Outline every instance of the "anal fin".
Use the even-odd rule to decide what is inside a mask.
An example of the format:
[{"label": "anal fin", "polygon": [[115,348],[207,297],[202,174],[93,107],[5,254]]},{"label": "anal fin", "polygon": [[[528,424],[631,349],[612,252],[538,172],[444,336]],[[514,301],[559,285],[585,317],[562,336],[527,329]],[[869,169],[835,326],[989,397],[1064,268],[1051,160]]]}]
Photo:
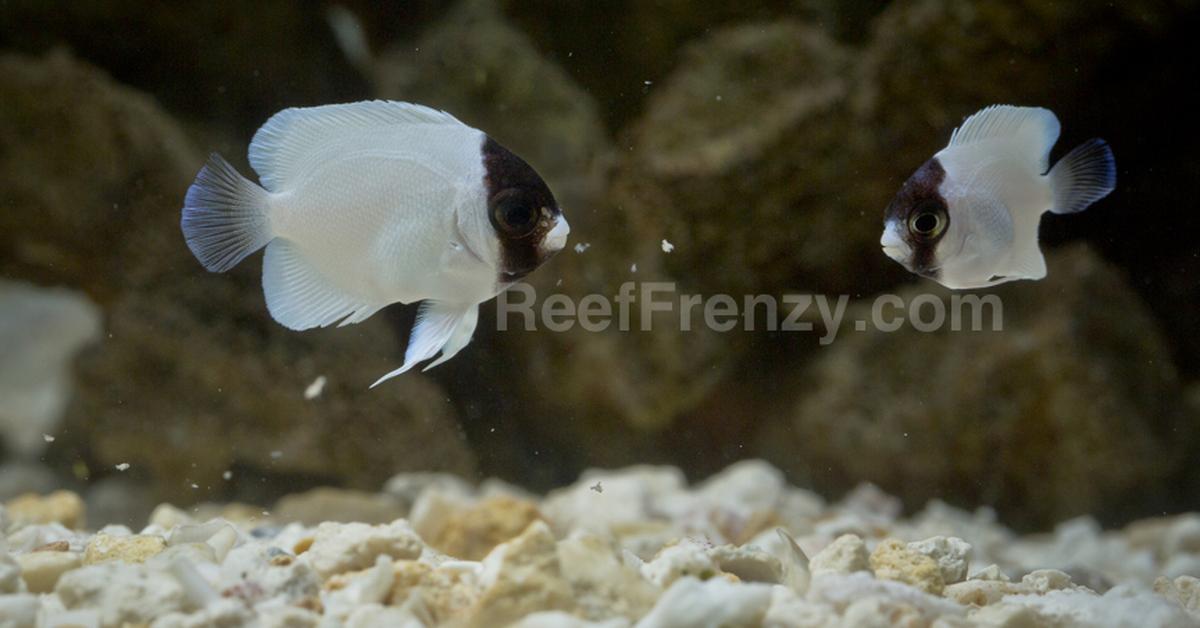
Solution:
[{"label": "anal fin", "polygon": [[429,359],[441,352],[441,356],[423,369],[428,370],[450,359],[469,343],[478,322],[478,304],[465,305],[444,303],[437,301],[428,300],[422,303],[416,322],[411,333],[403,365],[399,368],[389,372],[372,384],[372,388],[387,380],[406,372],[419,363]]},{"label": "anal fin", "polygon": [[1011,259],[1002,273],[997,273],[1003,276],[1003,281],[998,283],[1020,279],[1038,280],[1044,278],[1048,274],[1044,256],[1040,249],[1035,231],[1032,237],[1020,238],[1015,244]]},{"label": "anal fin", "polygon": [[268,244],[264,258],[263,275],[263,286],[269,312],[275,320],[289,329],[300,330],[329,326],[339,322],[343,325],[361,322],[387,304],[373,304],[347,294],[329,281],[305,258],[303,252],[292,242],[282,239],[275,239]]}]

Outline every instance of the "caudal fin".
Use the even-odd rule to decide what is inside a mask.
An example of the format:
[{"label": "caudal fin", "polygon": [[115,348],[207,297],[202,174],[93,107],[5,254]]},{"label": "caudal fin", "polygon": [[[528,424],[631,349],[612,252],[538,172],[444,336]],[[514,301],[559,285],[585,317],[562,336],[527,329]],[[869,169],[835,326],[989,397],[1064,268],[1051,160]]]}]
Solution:
[{"label": "caudal fin", "polygon": [[1054,204],[1052,211],[1058,214],[1068,214],[1082,211],[1095,202],[1108,195],[1116,187],[1116,169],[1114,156],[1109,146],[1103,139],[1096,138],[1079,145],[1056,163],[1049,173],[1054,194]]},{"label": "caudal fin", "polygon": [[268,192],[244,177],[231,165],[214,152],[187,191],[182,214],[181,227],[188,246],[195,256],[208,271],[224,272],[234,267],[246,257],[265,246],[272,238],[267,212]]}]

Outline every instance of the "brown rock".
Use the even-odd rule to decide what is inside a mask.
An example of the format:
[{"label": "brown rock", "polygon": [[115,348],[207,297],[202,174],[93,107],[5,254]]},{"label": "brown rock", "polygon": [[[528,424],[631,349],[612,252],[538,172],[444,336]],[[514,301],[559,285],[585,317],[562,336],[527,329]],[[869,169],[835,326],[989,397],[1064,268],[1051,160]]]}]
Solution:
[{"label": "brown rock", "polygon": [[1173,580],[1163,576],[1158,577],[1155,581],[1153,587],[1155,592],[1162,596],[1174,601],[1194,618],[1200,619],[1200,579],[1192,576],[1183,575],[1177,577]]},{"label": "brown rock", "polygon": [[870,566],[876,578],[904,582],[933,595],[941,595],[945,585],[941,571],[936,560],[909,548],[901,541],[894,539],[887,539],[880,542],[870,557]]},{"label": "brown rock", "polygon": [[478,597],[479,593],[475,584],[462,570],[434,568],[427,564],[415,561],[401,560],[394,564],[395,581],[387,602],[392,605],[402,605],[414,595],[419,596],[435,622],[440,624],[462,616]]},{"label": "brown rock", "polygon": [[40,551],[21,555],[16,559],[21,569],[21,576],[25,582],[28,591],[32,593],[52,593],[61,575],[81,566],[80,556],[77,552],[63,551]]},{"label": "brown rock", "polygon": [[[765,431],[760,442],[782,466],[826,491],[846,490],[865,477],[917,508],[933,497],[973,504],[991,503],[1016,523],[1045,525],[1081,514],[1145,506],[1196,443],[1197,433],[1175,418],[1179,391],[1167,348],[1155,324],[1122,275],[1085,247],[1075,246],[1049,256],[1049,277],[1039,282],[1017,282],[993,290],[1002,306],[1003,331],[992,331],[988,310],[982,310],[983,331],[951,331],[951,320],[928,334],[906,324],[898,331],[853,330],[853,321],[873,321],[871,300],[850,307],[838,338],[796,382],[800,396],[790,422]],[[898,293],[906,305],[921,295],[933,294],[949,317],[954,306],[949,292],[924,283]],[[963,329],[971,328],[972,309],[961,308]],[[932,317],[933,308],[926,305],[924,317]]]},{"label": "brown rock", "polygon": [[843,534],[812,557],[809,567],[814,576],[823,573],[847,574],[868,569],[870,558],[865,544],[861,538],[852,534]]},{"label": "brown rock", "polygon": [[87,565],[116,561],[122,561],[128,563],[141,563],[158,554],[166,548],[166,543],[164,538],[154,535],[113,536],[103,533],[97,533],[89,542],[85,550],[83,562]]},{"label": "brown rock", "polygon": [[186,260],[187,250],[179,251],[177,206],[200,158],[179,127],[148,96],[116,84],[103,73],[59,50],[39,59],[9,54],[0,56],[0,99],[7,104],[0,113],[0,187],[8,206],[20,210],[0,212],[0,272],[45,285],[69,284],[105,304],[125,286],[144,286],[147,271],[157,271]]},{"label": "brown rock", "polygon": [[307,492],[283,496],[276,504],[272,511],[272,517],[281,522],[295,521],[312,527],[324,521],[357,522],[372,524],[388,523],[406,515],[398,499],[390,495],[332,488],[318,488]]},{"label": "brown rock", "polygon": [[652,2],[624,0],[602,4],[557,2],[553,0],[502,0],[505,11],[537,40],[541,48],[568,64],[571,71],[604,106],[602,114],[612,127],[618,128],[642,111],[647,96],[658,91],[663,80],[677,64],[680,48],[726,25],[784,18],[803,18],[847,39],[860,39],[866,34],[869,21],[886,4],[886,0],[769,0],[765,2],[708,4],[698,11],[694,3],[683,0]]},{"label": "brown rock", "polygon": [[[349,101],[362,92],[363,86],[336,43],[323,6],[289,3],[264,5],[222,0],[188,5],[150,5],[130,0],[118,0],[101,4],[54,4],[20,1],[6,5],[0,36],[7,48],[36,51],[63,44],[90,61],[111,71],[118,79],[153,94],[170,108],[185,111],[208,124],[217,119],[252,129],[284,102],[317,103]],[[366,16],[393,29],[424,19],[436,3],[420,2],[400,6],[365,8]]]},{"label": "brown rock", "polygon": [[369,525],[361,523],[340,523],[326,522],[318,526],[312,541],[302,540],[295,549],[296,554],[303,554],[315,572],[324,579],[337,574],[365,569],[375,564],[377,558],[383,554],[397,560],[413,559],[421,555],[423,545],[422,541],[405,521],[399,520],[386,525]]},{"label": "brown rock", "polygon": [[33,494],[25,494],[8,501],[5,506],[9,517],[16,523],[31,524],[39,524],[58,523],[73,529],[85,528],[86,514],[83,500],[76,494],[70,491],[60,490],[44,496]]},{"label": "brown rock", "polygon": [[[843,143],[844,105],[850,86],[846,77],[854,57],[815,27],[783,20],[723,29],[688,48],[679,67],[649,99],[646,112],[630,132],[632,148],[615,181],[619,203],[636,231],[657,235],[640,240],[652,251],[664,237],[677,247],[671,255],[662,256],[667,273],[708,293],[749,294],[801,287],[845,289],[869,258],[846,242],[846,229],[864,221],[832,220],[828,213],[842,206],[818,199],[838,198],[846,192],[833,186],[848,164],[838,157],[837,148]],[[845,263],[852,254],[857,263]]]},{"label": "brown rock", "polygon": [[33,552],[40,552],[44,551],[61,552],[69,551],[70,547],[70,543],[65,540],[61,540],[44,544],[36,547],[31,550]]},{"label": "brown rock", "polygon": [[466,560],[480,560],[498,545],[515,537],[525,531],[532,522],[543,519],[535,503],[507,496],[495,496],[483,500],[469,507],[454,512],[449,515],[431,545],[451,556]]},{"label": "brown rock", "polygon": [[574,605],[572,588],[562,577],[556,551],[555,540],[545,522],[535,521],[518,537],[496,548],[492,553],[500,553],[485,562],[495,572],[482,574],[481,580],[491,583],[467,611],[466,624],[470,626],[487,626],[502,625],[534,612],[553,610],[570,610]]}]

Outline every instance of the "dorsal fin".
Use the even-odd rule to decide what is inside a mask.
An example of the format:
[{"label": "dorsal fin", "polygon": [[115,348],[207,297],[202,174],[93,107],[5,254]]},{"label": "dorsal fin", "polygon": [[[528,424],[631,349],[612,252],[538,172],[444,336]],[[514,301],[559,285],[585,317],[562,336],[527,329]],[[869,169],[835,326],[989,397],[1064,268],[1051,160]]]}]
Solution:
[{"label": "dorsal fin", "polygon": [[249,149],[249,162],[259,175],[263,187],[273,192],[285,189],[301,170],[305,159],[340,135],[348,131],[402,125],[464,125],[452,115],[425,106],[402,102],[377,100],[304,108],[289,108],[275,114],[256,132]]},{"label": "dorsal fin", "polygon": [[993,105],[977,112],[965,120],[952,134],[947,148],[989,140],[1005,140],[1013,143],[1022,154],[1038,163],[1038,172],[1045,173],[1048,167],[1049,152],[1059,136],[1060,125],[1056,116],[1048,109],[1037,107],[1021,107],[1009,105]]}]

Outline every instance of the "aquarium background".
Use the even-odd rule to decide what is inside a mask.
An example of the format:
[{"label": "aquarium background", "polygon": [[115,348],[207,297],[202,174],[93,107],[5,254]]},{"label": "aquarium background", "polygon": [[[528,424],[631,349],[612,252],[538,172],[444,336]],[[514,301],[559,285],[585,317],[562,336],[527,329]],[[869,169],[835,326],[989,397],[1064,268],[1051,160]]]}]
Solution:
[{"label": "aquarium background", "polygon": [[[243,502],[262,505],[321,484],[374,490],[398,471],[449,471],[473,479],[494,476],[537,491],[572,482],[583,468],[669,463],[700,479],[740,459],[765,458],[796,483],[833,498],[868,480],[917,509],[934,497],[966,508],[989,504],[1017,528],[1034,529],[1087,512],[1108,523],[1200,507],[1200,262],[1194,182],[1200,179],[1194,75],[1200,10],[1195,2],[1144,0],[1114,3],[984,0],[806,1],[753,3],[608,1],[583,3],[466,1],[434,2],[0,2],[0,498],[65,486],[86,496],[91,522],[141,521],[156,503]],[[400,362],[415,309],[397,306],[357,326],[295,334],[270,321],[261,292],[259,255],[225,275],[209,274],[191,257],[177,226],[184,192],[209,152],[220,152],[249,174],[244,154],[255,129],[280,108],[369,99],[403,99],[439,107],[486,131],[535,165],[558,195],[573,226],[569,248],[528,279],[542,294],[614,294],[622,281],[673,281],[690,294],[851,294],[859,311],[878,293],[948,294],[886,259],[877,246],[883,208],[906,176],[941,147],[962,118],[991,103],[1041,105],[1056,111],[1064,127],[1052,159],[1092,136],[1108,139],[1118,159],[1119,189],[1083,214],[1043,219],[1048,279],[1002,285],[1003,333],[843,332],[827,347],[814,334],[681,331],[666,323],[649,332],[497,332],[494,304],[486,304],[473,343],[446,365],[366,389]],[[321,375],[328,381],[320,397],[306,400],[305,391]],[[356,23],[366,47],[339,46],[352,39]]]}]

